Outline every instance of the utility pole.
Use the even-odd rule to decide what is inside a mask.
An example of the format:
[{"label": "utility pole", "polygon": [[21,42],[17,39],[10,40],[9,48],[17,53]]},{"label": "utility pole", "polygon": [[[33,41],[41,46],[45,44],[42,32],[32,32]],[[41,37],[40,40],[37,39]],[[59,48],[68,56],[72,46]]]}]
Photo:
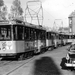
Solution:
[{"label": "utility pole", "polygon": [[53,28],[54,26],[57,30],[61,27],[63,30],[63,23],[62,19],[55,19],[54,22]]},{"label": "utility pole", "polygon": [[[25,22],[28,22],[33,24],[33,23],[37,24],[38,25],[43,25],[43,12],[42,3],[38,0],[34,0],[36,1],[29,1],[26,3],[25,16]],[[29,22],[29,20],[30,20],[30,21]],[[35,23],[35,22],[36,22],[37,23]]]}]

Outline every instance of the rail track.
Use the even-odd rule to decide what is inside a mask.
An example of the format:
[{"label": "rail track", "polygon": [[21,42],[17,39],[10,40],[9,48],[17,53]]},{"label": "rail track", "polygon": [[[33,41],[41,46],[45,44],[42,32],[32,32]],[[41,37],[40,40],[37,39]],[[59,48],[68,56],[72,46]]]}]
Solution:
[{"label": "rail track", "polygon": [[1,62],[0,67],[0,75],[9,75],[14,72],[18,69],[22,67],[29,62],[35,58],[35,56],[31,58],[26,60],[18,61],[0,61]]}]

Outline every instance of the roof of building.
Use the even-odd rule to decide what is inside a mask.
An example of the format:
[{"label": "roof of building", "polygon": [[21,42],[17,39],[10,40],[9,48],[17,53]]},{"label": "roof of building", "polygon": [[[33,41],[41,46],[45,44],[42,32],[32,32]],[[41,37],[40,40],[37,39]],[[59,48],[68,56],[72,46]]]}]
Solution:
[{"label": "roof of building", "polygon": [[75,17],[75,10],[69,15],[69,19],[71,17]]}]

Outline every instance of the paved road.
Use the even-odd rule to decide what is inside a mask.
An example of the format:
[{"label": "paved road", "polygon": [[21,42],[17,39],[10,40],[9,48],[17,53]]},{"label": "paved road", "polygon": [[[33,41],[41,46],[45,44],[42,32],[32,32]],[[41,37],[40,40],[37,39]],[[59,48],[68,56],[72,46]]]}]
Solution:
[{"label": "paved road", "polygon": [[32,60],[21,67],[8,75],[75,75],[75,71],[65,70],[61,69],[60,64],[61,60],[65,55],[66,57],[67,50],[65,49],[69,46],[63,46],[65,47],[60,47],[56,49],[55,49],[52,51],[47,51],[47,52],[40,55],[34,56],[33,59],[34,60]]}]

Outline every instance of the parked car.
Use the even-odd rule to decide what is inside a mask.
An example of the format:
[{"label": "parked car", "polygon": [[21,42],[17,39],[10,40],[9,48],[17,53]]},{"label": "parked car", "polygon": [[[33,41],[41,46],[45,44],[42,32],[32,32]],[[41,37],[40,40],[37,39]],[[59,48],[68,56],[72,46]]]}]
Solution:
[{"label": "parked car", "polygon": [[67,51],[66,57],[62,58],[61,64],[60,65],[63,69],[68,68],[75,68],[75,42],[71,43],[71,45],[67,48],[68,52]]}]

